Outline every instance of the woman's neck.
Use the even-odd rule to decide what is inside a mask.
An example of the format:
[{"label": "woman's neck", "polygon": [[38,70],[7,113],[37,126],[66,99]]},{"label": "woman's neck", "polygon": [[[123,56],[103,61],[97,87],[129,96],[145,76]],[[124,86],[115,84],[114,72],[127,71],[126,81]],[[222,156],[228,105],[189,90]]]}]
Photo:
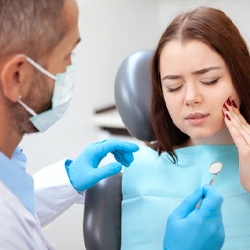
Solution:
[{"label": "woman's neck", "polygon": [[191,138],[191,136],[185,144],[187,144],[184,146],[191,146],[204,144],[202,145],[227,145],[234,144],[232,137],[227,128],[224,129],[210,137],[202,138]]}]

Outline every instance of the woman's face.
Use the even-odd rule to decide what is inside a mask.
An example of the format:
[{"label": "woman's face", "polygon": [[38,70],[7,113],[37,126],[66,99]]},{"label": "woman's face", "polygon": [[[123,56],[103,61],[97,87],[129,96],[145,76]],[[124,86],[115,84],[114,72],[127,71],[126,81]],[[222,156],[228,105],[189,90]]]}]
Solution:
[{"label": "woman's face", "polygon": [[160,71],[163,94],[167,108],[174,123],[181,131],[190,136],[190,145],[205,143],[211,144],[226,143],[232,143],[232,140],[224,122],[224,117],[222,111],[224,103],[229,99],[234,100],[239,108],[239,97],[233,85],[231,77],[227,67],[221,56],[204,43],[194,40],[183,43],[179,41],[172,41],[166,44],[162,51],[160,58]]}]

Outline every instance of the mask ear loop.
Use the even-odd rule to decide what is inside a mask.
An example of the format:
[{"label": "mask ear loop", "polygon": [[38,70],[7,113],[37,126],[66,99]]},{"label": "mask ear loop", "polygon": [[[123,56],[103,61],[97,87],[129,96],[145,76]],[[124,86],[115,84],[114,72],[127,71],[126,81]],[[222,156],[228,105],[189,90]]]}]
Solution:
[{"label": "mask ear loop", "polygon": [[36,113],[22,101],[21,98],[22,98],[20,94],[19,96],[18,103],[22,106],[23,106],[24,109],[33,116],[37,116],[37,113]]},{"label": "mask ear loop", "polygon": [[28,63],[29,62],[32,65],[38,70],[45,75],[54,80],[56,80],[56,76],[51,73],[42,67],[36,62],[32,59],[26,55],[24,54],[19,54],[16,56],[20,57],[24,57]]}]

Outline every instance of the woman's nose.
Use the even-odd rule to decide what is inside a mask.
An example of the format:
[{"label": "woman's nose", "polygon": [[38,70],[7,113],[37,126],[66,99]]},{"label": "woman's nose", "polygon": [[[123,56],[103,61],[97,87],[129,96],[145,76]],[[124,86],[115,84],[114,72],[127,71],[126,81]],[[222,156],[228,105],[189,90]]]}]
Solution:
[{"label": "woman's nose", "polygon": [[200,103],[202,101],[202,97],[199,87],[195,84],[197,83],[189,83],[191,84],[186,84],[185,99],[185,104],[188,105],[194,105]]}]

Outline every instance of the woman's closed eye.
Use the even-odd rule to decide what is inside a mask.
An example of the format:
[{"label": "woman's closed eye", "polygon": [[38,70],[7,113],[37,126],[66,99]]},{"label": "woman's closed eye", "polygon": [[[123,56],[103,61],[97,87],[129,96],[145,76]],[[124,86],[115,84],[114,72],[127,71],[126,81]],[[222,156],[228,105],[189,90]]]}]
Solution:
[{"label": "woman's closed eye", "polygon": [[180,85],[176,87],[166,87],[168,93],[169,92],[174,92],[180,89],[182,89],[180,88],[184,85]]},{"label": "woman's closed eye", "polygon": [[212,85],[217,83],[219,79],[219,78],[219,77],[212,80],[200,80],[201,83],[207,85]]},{"label": "woman's closed eye", "polygon": [[[218,78],[209,79],[199,80],[199,82],[205,85],[213,85],[217,83],[219,81],[220,77],[216,77]],[[172,93],[170,92],[175,92],[181,89],[183,85],[184,84],[174,84],[174,86],[165,86],[165,87],[167,91],[167,92]]]}]

